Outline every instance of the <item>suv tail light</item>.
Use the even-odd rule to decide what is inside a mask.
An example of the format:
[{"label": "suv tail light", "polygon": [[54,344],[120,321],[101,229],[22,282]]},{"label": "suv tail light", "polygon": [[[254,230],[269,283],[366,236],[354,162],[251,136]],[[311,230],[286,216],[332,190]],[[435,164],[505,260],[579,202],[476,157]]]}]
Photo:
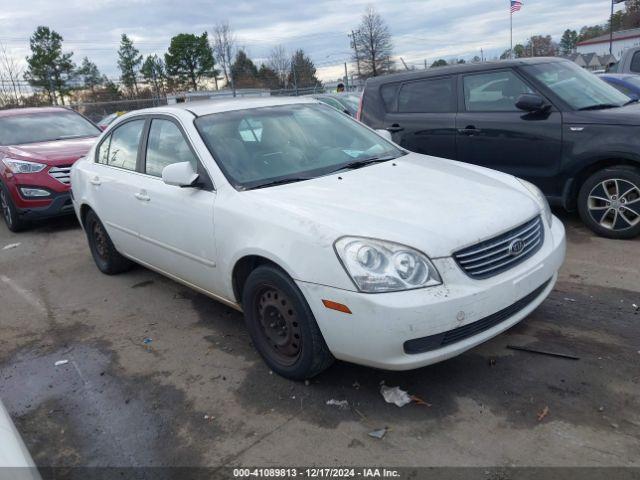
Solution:
[{"label": "suv tail light", "polygon": [[356,115],[356,120],[361,121],[362,116],[363,102],[364,91],[363,91],[360,96],[360,99],[358,109]]}]

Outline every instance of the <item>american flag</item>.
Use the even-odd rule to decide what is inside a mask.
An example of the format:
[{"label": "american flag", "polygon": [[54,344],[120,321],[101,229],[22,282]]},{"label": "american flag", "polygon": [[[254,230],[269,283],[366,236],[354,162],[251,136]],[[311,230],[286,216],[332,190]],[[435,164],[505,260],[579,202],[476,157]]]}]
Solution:
[{"label": "american flag", "polygon": [[521,10],[522,6],[523,6],[523,2],[516,0],[511,0],[511,10],[510,8],[511,14],[512,14],[520,10]]}]

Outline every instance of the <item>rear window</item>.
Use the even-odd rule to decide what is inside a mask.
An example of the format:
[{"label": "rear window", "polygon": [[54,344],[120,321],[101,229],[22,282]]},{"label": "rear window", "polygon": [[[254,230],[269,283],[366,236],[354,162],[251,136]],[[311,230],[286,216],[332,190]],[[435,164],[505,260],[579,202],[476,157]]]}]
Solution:
[{"label": "rear window", "polygon": [[58,112],[43,112],[13,115],[0,118],[0,145],[15,145],[96,136],[100,133],[99,129],[81,115],[71,111],[60,111]]},{"label": "rear window", "polygon": [[455,112],[455,97],[452,77],[444,78],[424,80],[407,83],[402,85],[398,99],[398,111],[402,113],[442,113]]}]

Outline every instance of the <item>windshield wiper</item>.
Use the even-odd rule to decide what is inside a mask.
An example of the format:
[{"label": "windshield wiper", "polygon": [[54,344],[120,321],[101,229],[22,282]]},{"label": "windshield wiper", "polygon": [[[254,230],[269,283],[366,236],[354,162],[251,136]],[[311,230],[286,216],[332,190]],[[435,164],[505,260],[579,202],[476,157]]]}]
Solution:
[{"label": "windshield wiper", "polygon": [[605,109],[618,108],[621,106],[617,104],[596,104],[590,106],[584,107],[577,110],[583,111],[592,110],[598,110]]},{"label": "windshield wiper", "polygon": [[328,173],[334,173],[342,170],[349,169],[356,169],[361,168],[365,166],[377,163],[385,162],[397,158],[396,156],[392,155],[382,156],[381,157],[375,156],[365,158],[352,161],[341,165],[337,168]]},{"label": "windshield wiper", "polygon": [[309,180],[314,177],[290,177],[272,181],[253,187],[249,190],[265,188],[274,186],[287,184],[292,183]]},{"label": "windshield wiper", "polygon": [[623,105],[626,106],[634,103],[638,103],[640,100],[640,99],[636,98],[632,98],[627,102]]}]

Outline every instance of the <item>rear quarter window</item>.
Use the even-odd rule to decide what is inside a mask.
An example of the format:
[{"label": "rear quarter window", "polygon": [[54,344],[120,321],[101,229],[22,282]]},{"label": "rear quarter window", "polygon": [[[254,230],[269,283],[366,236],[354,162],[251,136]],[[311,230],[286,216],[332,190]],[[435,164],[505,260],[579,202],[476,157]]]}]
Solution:
[{"label": "rear quarter window", "polygon": [[397,109],[397,96],[400,84],[396,83],[394,84],[387,84],[380,87],[380,93],[386,112],[395,112]]}]

